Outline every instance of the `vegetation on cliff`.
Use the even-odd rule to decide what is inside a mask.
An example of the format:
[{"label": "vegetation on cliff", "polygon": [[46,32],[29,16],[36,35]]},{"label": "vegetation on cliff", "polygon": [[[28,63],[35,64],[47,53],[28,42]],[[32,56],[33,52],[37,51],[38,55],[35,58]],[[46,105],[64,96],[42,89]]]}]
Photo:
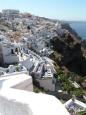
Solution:
[{"label": "vegetation on cliff", "polygon": [[73,35],[69,32],[68,32],[64,34],[63,38],[61,37],[57,37],[59,36],[54,37],[50,42],[53,46],[53,49],[55,53],[53,54],[52,59],[54,59],[60,67],[65,66],[69,71],[73,72],[82,76],[85,76],[86,74],[85,67],[86,69],[86,60],[84,55],[83,57],[83,53],[81,45],[81,40],[78,39]]},{"label": "vegetation on cliff", "polygon": [[[72,96],[73,95],[74,95],[78,98],[83,99],[83,95],[86,95],[86,91],[85,88],[83,89],[82,83],[85,81],[86,77],[85,78],[86,74],[86,69],[85,71],[86,65],[86,57],[85,53],[86,51],[84,47],[82,47],[82,41],[75,32],[73,35],[73,30],[71,33],[70,28],[69,26],[69,31],[67,31],[62,35],[64,36],[57,36],[50,40],[50,43],[53,47],[54,52],[52,56],[51,54],[51,57],[55,62],[56,67],[57,71],[57,80],[58,78],[60,83],[61,89],[64,91],[68,91],[66,92]],[[80,88],[75,88],[73,84],[71,83],[75,82],[79,84]],[[65,28],[65,25],[62,27]],[[65,29],[68,29],[68,25],[67,28]],[[71,81],[73,82],[70,82]]]}]

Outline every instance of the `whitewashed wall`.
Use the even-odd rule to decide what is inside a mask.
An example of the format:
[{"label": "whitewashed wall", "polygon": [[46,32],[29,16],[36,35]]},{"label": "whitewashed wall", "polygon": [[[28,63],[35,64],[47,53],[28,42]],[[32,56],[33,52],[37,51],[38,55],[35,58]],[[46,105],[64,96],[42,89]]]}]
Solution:
[{"label": "whitewashed wall", "polygon": [[52,78],[47,78],[43,79],[37,79],[38,83],[39,81],[40,86],[44,88],[45,90],[54,91],[55,91],[55,85],[52,81]]},{"label": "whitewashed wall", "polygon": [[12,87],[12,88],[17,89],[29,91],[33,91],[33,86],[32,79],[29,79],[17,85]]},{"label": "whitewashed wall", "polygon": [[18,59],[17,55],[13,54],[14,55],[4,56],[4,63],[10,64],[11,63],[17,63],[19,61],[19,57]]},{"label": "whitewashed wall", "polygon": [[15,53],[15,47],[16,49],[15,45],[10,46],[12,45],[8,44],[6,44],[6,47],[3,43],[2,45],[3,58],[5,64],[6,62],[7,64],[11,63],[15,63],[19,61],[19,59],[17,55],[18,54],[11,54],[11,50],[12,48]]}]

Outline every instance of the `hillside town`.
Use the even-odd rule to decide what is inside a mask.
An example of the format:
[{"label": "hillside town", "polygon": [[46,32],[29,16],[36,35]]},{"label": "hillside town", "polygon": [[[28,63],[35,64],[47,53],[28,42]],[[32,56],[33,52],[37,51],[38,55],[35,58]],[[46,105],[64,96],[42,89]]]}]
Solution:
[{"label": "hillside town", "polygon": [[[77,113],[81,111],[85,111],[86,109],[86,104],[80,100],[78,100],[73,96],[74,97],[69,97],[67,93],[68,92],[63,92],[56,77],[57,77],[57,71],[55,67],[55,61],[51,58],[54,52],[53,46],[51,43],[52,39],[58,36],[62,36],[62,38],[65,33],[68,33],[68,30],[62,27],[62,23],[58,20],[49,19],[32,15],[29,13],[22,13],[18,10],[6,9],[0,13],[0,114],[3,115],[57,115],[59,111],[61,115],[78,115]],[[74,81],[70,80],[69,79],[70,84],[72,84],[76,89],[80,88],[80,85]],[[38,91],[42,93],[35,93],[34,90],[35,85],[37,86],[35,87],[40,87],[40,91]],[[66,98],[70,100],[64,102],[64,104],[62,104],[61,99],[60,99],[63,94],[63,98]],[[38,103],[39,105],[41,110],[39,112],[39,109],[36,104]],[[8,114],[4,112],[5,108],[8,113]],[[84,100],[86,100],[85,94],[84,96]],[[17,108],[17,112],[16,114],[16,110]],[[10,111],[12,112],[14,113],[10,113]]]}]

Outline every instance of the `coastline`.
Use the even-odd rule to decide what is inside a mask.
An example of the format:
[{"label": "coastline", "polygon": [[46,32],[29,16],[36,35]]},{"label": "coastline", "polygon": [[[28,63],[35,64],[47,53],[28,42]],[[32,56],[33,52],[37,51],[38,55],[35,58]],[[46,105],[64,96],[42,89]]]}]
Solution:
[{"label": "coastline", "polygon": [[82,39],[82,40],[86,40],[86,21],[68,21],[68,22],[70,25],[77,33]]}]

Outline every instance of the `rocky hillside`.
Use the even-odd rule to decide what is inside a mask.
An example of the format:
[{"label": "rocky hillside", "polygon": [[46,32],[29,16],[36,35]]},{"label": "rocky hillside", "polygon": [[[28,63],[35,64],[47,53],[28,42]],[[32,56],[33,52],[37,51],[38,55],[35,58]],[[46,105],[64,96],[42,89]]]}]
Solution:
[{"label": "rocky hillside", "polygon": [[0,31],[2,31],[6,32],[11,29],[12,29],[11,25],[4,20],[0,19]]},{"label": "rocky hillside", "polygon": [[74,72],[77,74],[81,75],[82,76],[86,75],[86,70],[85,72],[86,64],[86,60],[85,56],[83,56],[85,50],[86,49],[82,48],[82,41],[78,36],[76,32],[67,24],[65,24],[63,25],[62,23],[62,28],[65,28],[67,30],[64,34],[63,36],[59,36],[58,38],[58,36],[54,37],[51,41],[51,43],[53,46],[53,48],[55,52],[58,56],[58,52],[60,55],[60,57],[57,56],[57,58],[55,53],[52,57],[57,63],[57,65],[58,63],[60,67],[65,66],[69,71]]},{"label": "rocky hillside", "polygon": [[62,28],[67,30],[77,38],[81,40],[81,38],[76,32],[73,28],[72,29],[68,22],[64,22],[61,24]]}]

